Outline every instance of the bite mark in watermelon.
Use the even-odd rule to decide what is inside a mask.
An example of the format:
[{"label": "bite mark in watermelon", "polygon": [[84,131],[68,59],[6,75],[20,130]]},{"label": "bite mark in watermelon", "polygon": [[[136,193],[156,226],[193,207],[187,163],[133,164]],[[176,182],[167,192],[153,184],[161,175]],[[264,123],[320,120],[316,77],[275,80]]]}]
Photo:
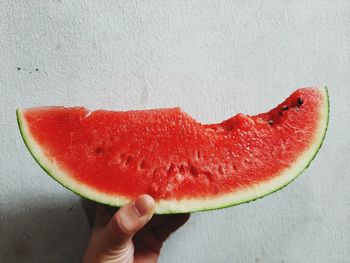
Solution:
[{"label": "bite mark in watermelon", "polygon": [[82,107],[41,107],[17,110],[17,117],[20,130],[25,143],[34,158],[47,173],[64,186],[82,196],[95,201],[113,206],[121,206],[143,193],[151,194],[156,200],[156,213],[179,213],[222,208],[254,200],[280,189],[296,178],[310,163],[320,148],[327,130],[329,111],[328,93],[326,88],[305,88],[297,90],[286,100],[271,111],[253,116],[239,114],[218,124],[202,124],[193,119],[179,108],[130,111],[113,111],[99,110],[91,112]]}]

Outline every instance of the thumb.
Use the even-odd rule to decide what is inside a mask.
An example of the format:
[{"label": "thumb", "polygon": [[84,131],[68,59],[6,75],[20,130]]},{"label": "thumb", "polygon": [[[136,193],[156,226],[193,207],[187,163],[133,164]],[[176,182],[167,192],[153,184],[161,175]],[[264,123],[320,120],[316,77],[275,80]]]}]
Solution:
[{"label": "thumb", "polygon": [[108,251],[115,251],[122,250],[127,247],[134,234],[139,230],[149,221],[152,216],[154,212],[155,206],[155,201],[151,196],[147,195],[142,195],[137,199],[124,206],[117,211],[113,216],[104,230],[107,239],[107,243],[105,249]]}]

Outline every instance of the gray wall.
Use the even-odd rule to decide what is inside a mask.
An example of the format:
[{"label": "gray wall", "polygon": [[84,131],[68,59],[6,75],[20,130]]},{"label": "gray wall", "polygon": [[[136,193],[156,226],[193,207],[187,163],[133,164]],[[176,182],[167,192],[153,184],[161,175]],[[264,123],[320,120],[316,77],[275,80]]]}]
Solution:
[{"label": "gray wall", "polygon": [[88,226],[77,197],[50,179],[33,160],[25,148],[18,131],[15,116],[15,108],[42,105],[83,105],[91,108],[132,109],[179,106],[202,122],[216,122],[240,112],[251,114],[265,111],[280,102],[297,87],[328,84],[331,98],[331,118],[328,136],[321,151],[309,169],[296,181],[283,190],[256,202],[223,210],[194,214],[189,222],[165,244],[160,262],[349,262],[350,250],[350,176],[350,143],[349,139],[350,81],[350,2],[345,0],[331,1],[171,1],[30,1],[0,1],[0,183],[0,262],[79,262],[88,238]]}]

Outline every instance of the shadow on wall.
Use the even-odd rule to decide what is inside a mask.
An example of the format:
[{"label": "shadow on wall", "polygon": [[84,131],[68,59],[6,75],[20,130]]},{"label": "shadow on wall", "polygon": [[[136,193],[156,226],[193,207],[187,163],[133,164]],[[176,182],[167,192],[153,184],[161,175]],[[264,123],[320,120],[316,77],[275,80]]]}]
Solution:
[{"label": "shadow on wall", "polygon": [[64,199],[57,197],[44,198],[40,199],[36,198],[27,199],[20,203],[7,204],[7,207],[1,207],[0,214],[0,262],[80,262],[87,244],[90,229],[86,217],[79,199]]}]

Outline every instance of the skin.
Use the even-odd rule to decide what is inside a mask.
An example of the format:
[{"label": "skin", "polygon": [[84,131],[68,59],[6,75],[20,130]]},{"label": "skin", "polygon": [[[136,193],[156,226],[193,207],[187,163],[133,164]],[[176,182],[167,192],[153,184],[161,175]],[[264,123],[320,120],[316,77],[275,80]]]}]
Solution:
[{"label": "skin", "polygon": [[[83,263],[152,263],[157,262],[163,242],[189,219],[189,214],[163,215],[157,215],[153,216],[155,205],[153,198],[147,195],[141,195],[140,197],[119,209],[118,211],[110,211],[108,207],[98,206],[96,209],[95,217],[92,228],[90,240],[84,256]],[[91,213],[87,205],[83,203],[86,212],[89,218]]]}]

